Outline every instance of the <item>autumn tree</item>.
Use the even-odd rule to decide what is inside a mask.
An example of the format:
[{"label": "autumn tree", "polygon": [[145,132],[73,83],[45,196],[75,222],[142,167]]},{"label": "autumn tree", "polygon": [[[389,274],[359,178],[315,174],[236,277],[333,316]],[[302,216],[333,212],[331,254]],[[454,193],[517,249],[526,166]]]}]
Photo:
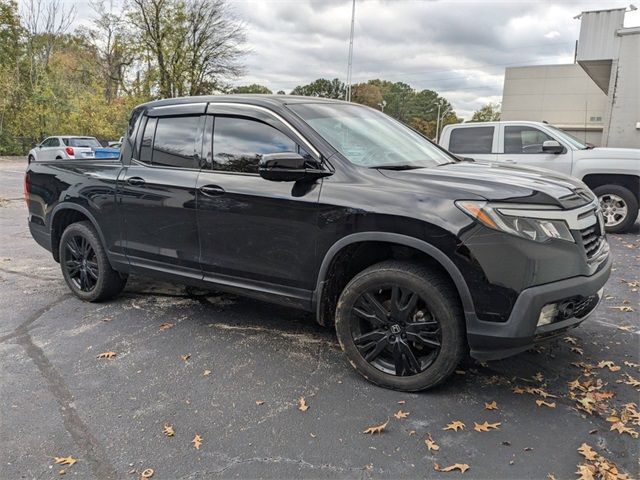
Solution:
[{"label": "autumn tree", "polygon": [[470,122],[482,122],[499,121],[501,117],[501,105],[498,103],[495,104],[491,103],[487,103],[478,110],[474,112]]}]

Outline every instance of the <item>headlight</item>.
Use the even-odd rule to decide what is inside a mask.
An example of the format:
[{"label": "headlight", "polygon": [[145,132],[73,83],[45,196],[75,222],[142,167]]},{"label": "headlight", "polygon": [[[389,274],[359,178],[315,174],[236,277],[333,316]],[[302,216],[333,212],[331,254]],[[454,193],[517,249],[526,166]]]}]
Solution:
[{"label": "headlight", "polygon": [[[522,209],[522,215],[506,215],[502,213],[496,208],[486,202],[468,201],[456,201],[456,206],[469,215],[487,227],[539,242],[544,242],[550,239],[560,239],[571,242],[575,242],[573,237],[565,221],[554,219],[535,218],[527,217],[527,209]],[[514,209],[510,209],[511,214]]]}]

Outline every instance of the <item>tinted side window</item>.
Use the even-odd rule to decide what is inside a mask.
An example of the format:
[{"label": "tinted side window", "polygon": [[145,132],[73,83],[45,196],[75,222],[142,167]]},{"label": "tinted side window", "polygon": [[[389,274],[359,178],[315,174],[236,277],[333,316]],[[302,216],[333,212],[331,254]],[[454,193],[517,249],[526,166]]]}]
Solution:
[{"label": "tinted side window", "polygon": [[50,146],[51,138],[46,138],[41,144],[42,147],[48,147]]},{"label": "tinted side window", "polygon": [[272,126],[255,120],[231,117],[216,117],[214,124],[213,159],[213,169],[227,171],[247,173],[258,173],[258,162],[263,154],[281,152],[298,152],[298,145],[287,136]]},{"label": "tinted side window", "polygon": [[199,161],[196,155],[196,140],[200,138],[200,116],[191,116],[189,117],[161,117],[157,119],[157,125],[153,142],[152,165],[188,168],[200,168]]},{"label": "tinted side window", "polygon": [[51,138],[50,140],[50,144],[49,146],[55,147],[60,146],[60,142],[58,138]]},{"label": "tinted side window", "polygon": [[[156,128],[157,118],[148,118],[142,135],[138,134],[137,141],[140,141],[140,148],[139,161],[146,163],[151,163],[152,158],[152,154],[153,140]],[[138,146],[136,145],[136,151]]]},{"label": "tinted side window", "polygon": [[505,126],[504,153],[521,154],[531,154],[542,153],[542,145],[544,141],[551,140],[555,140],[545,133],[533,127],[521,126]]},{"label": "tinted side window", "polygon": [[450,136],[449,149],[452,153],[469,154],[491,154],[492,148],[494,129],[493,125],[489,127],[477,127],[455,128],[452,131]]}]

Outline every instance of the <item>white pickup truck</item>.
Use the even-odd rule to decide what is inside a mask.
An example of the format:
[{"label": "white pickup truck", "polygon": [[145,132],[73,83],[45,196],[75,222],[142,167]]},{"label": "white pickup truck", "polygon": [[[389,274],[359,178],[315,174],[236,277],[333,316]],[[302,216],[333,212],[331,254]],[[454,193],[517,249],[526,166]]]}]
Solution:
[{"label": "white pickup truck", "polygon": [[638,215],[638,207],[640,200],[640,149],[610,148],[595,148],[551,125],[539,122],[521,121],[492,122],[453,124],[444,127],[440,140],[440,146],[459,156],[488,161],[548,169],[566,174],[582,180],[599,198],[603,213],[607,232],[616,233],[627,231],[633,226]]}]

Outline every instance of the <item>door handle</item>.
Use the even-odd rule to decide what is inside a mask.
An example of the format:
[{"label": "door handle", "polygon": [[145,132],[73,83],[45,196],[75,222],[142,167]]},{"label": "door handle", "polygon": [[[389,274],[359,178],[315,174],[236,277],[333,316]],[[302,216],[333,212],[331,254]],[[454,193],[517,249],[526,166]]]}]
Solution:
[{"label": "door handle", "polygon": [[199,188],[200,192],[208,196],[214,196],[221,195],[225,193],[225,191],[222,187],[215,185],[206,185]]},{"label": "door handle", "polygon": [[139,177],[131,177],[126,180],[126,182],[130,185],[136,186],[140,186],[145,184],[145,180],[143,178]]}]

